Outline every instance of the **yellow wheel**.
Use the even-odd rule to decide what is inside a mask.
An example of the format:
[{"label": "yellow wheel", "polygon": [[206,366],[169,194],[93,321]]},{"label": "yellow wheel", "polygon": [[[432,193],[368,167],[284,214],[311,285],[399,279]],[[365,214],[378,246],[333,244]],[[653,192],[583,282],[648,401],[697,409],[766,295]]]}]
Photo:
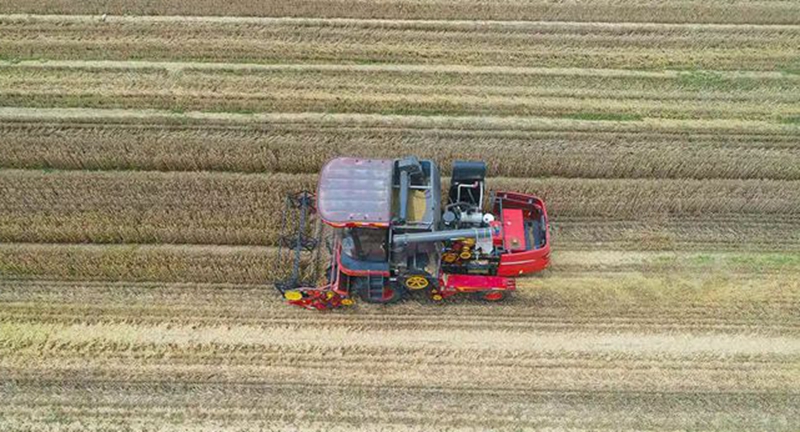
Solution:
[{"label": "yellow wheel", "polygon": [[452,263],[456,261],[458,259],[458,255],[456,253],[452,252],[448,252],[442,255],[442,257],[444,262],[448,263]]},{"label": "yellow wheel", "polygon": [[405,278],[404,284],[408,289],[413,290],[417,290],[424,289],[428,287],[430,283],[425,276],[417,275],[413,275]]},{"label": "yellow wheel", "polygon": [[303,297],[302,293],[298,291],[288,291],[284,293],[284,295],[285,299],[289,301],[297,301],[302,299]]},{"label": "yellow wheel", "polygon": [[440,301],[444,298],[442,296],[438,294],[433,294],[431,298],[435,301]]},{"label": "yellow wheel", "polygon": [[351,299],[347,298],[341,300],[341,304],[344,306],[352,306],[354,303],[355,302]]},{"label": "yellow wheel", "polygon": [[465,248],[460,254],[459,257],[463,260],[467,260],[471,258],[472,256],[472,254],[470,250]]}]

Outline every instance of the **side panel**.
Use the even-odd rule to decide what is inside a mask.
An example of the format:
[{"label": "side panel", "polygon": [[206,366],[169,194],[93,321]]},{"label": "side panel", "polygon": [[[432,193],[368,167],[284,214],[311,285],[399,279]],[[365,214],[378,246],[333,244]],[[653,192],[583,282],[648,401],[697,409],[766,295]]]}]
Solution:
[{"label": "side panel", "polygon": [[515,290],[515,283],[513,279],[497,276],[473,275],[452,274],[447,276],[444,282],[443,289],[450,288],[460,292],[480,292],[490,290],[500,290],[511,291]]},{"label": "side panel", "polygon": [[[509,248],[511,252],[502,255],[497,273],[500,276],[516,276],[543,271],[550,264],[550,233],[545,204],[538,198],[532,195],[513,192],[497,192],[496,197],[497,201],[493,210],[497,213],[503,214],[510,209],[520,209],[524,219],[539,218],[544,222],[544,241],[539,248],[528,250],[519,251]],[[499,204],[502,199],[502,206]]]},{"label": "side panel", "polygon": [[504,209],[502,213],[504,247],[513,253],[527,250],[523,212],[521,209]]},{"label": "side panel", "polygon": [[543,270],[549,265],[550,259],[550,248],[547,244],[545,247],[540,249],[515,253],[510,253],[501,255],[501,259],[497,273],[498,276],[518,276],[524,274],[535,273]]}]

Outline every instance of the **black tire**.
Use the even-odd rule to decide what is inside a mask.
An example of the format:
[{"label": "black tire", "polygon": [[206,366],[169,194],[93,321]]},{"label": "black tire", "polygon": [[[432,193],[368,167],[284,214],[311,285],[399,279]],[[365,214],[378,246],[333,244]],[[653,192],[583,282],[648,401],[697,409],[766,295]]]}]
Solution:
[{"label": "black tire", "polygon": [[333,268],[330,265],[326,267],[324,275],[325,275],[325,278],[328,284],[332,283],[333,281],[331,276]]},{"label": "black tire", "polygon": [[510,296],[508,291],[483,291],[479,292],[472,293],[472,298],[479,301],[490,303],[495,303],[505,301]]}]

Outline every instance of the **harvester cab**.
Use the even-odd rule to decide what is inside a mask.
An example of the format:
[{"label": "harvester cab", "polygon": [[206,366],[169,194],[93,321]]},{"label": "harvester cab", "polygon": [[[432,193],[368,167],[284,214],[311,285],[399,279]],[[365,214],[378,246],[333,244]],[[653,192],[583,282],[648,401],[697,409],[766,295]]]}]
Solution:
[{"label": "harvester cab", "polygon": [[[364,159],[343,157],[331,160],[322,168],[316,193],[302,192],[287,199],[279,255],[282,262],[292,263],[291,274],[275,285],[290,303],[312,309],[324,309],[352,304],[355,299],[371,303],[393,303],[415,293],[423,293],[435,302],[462,292],[489,301],[501,300],[515,289],[514,276],[543,270],[549,263],[549,233],[545,205],[540,199],[527,194],[500,192],[493,194],[488,205],[484,204],[486,165],[482,162],[455,162],[445,202],[438,167],[434,162],[410,157],[399,159]],[[300,215],[290,218],[288,214],[294,211]],[[321,245],[325,245],[324,260]]]}]

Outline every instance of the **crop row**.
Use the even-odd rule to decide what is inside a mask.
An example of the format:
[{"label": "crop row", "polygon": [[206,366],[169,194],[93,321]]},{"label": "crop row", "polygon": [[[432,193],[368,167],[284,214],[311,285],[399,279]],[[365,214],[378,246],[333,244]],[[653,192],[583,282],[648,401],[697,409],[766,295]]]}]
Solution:
[{"label": "crop row", "polygon": [[[0,193],[3,197],[3,205],[0,209],[0,240],[9,242],[178,243],[274,245],[279,234],[284,197],[290,192],[315,188],[315,175],[210,173],[206,172],[116,172],[0,170]],[[667,217],[673,218],[735,214],[757,218],[767,215],[797,216],[800,212],[800,188],[797,181],[755,180],[685,180],[522,178],[489,178],[488,183],[491,190],[512,190],[536,194],[545,199],[555,222],[562,218],[588,217],[621,220]]]},{"label": "crop row", "polygon": [[1,69],[0,82],[10,89],[37,90],[42,83],[52,83],[51,90],[70,91],[69,83],[82,86],[99,86],[98,91],[142,89],[146,90],[173,89],[176,94],[209,91],[251,94],[255,85],[267,89],[367,91],[385,93],[425,90],[471,96],[527,96],[618,97],[622,99],[651,99],[658,96],[666,100],[755,100],[767,98],[776,102],[797,100],[795,93],[800,87],[800,76],[782,73],[750,71],[644,71],[615,69],[571,68],[486,67],[449,65],[426,65],[274,64],[133,61],[50,60],[10,62]]},{"label": "crop row", "polygon": [[76,67],[11,66],[0,69],[0,104],[7,106],[42,107],[145,108],[182,111],[373,113],[388,114],[527,116],[545,116],[610,120],[636,120],[645,117],[688,119],[740,119],[781,121],[800,117],[800,79],[727,77],[711,73],[683,73],[666,80],[663,76],[581,76],[529,73],[489,74],[394,71],[390,69],[362,70],[295,70],[236,71],[188,69],[171,75],[168,62],[159,64],[160,69],[125,68],[116,64],[111,68],[83,67]]},{"label": "crop row", "polygon": [[[191,283],[262,284],[268,284],[289,275],[287,262],[282,261],[276,248],[247,246],[177,245],[119,245],[7,243],[0,246],[0,274],[4,278],[17,279],[128,281]],[[584,286],[588,290],[599,289],[598,274],[609,271],[606,289],[638,290],[657,285],[648,292],[669,291],[664,285],[687,286],[699,283],[708,288],[720,282],[736,281],[738,287],[749,290],[750,282],[737,278],[730,280],[726,275],[756,274],[775,281],[787,289],[793,288],[791,275],[800,270],[800,259],[793,253],[769,252],[701,252],[580,251],[557,248],[551,272],[555,272],[556,285],[536,279],[520,280],[520,288],[537,288],[531,307],[538,308],[552,299],[541,298],[551,286],[574,287],[578,293]],[[635,279],[622,283],[624,273],[656,275],[684,275],[685,282]],[[312,257],[303,256],[302,266],[310,270],[313,266]],[[13,295],[15,282],[1,290],[7,296]],[[223,287],[212,287],[219,296],[225,293]],[[23,295],[34,295],[35,290],[27,288]],[[777,302],[781,297],[776,289],[772,294]],[[583,274],[589,279],[568,279]],[[66,290],[69,295],[77,295],[78,291]],[[517,313],[512,308],[508,313]]]},{"label": "crop row", "polygon": [[53,14],[178,15],[212,15],[349,18],[472,20],[514,20],[612,22],[713,23],[794,24],[794,18],[799,11],[797,4],[791,1],[710,1],[694,0],[670,2],[648,3],[635,0],[597,0],[590,2],[552,2],[544,0],[508,0],[488,3],[480,0],[375,0],[368,2],[353,0],[298,0],[288,3],[278,0],[265,0],[255,3],[245,0],[196,0],[190,3],[141,0],[118,0],[73,2],[65,0],[7,0],[0,4],[0,13]]},{"label": "crop row", "polygon": [[232,119],[251,117],[243,114],[217,123],[208,114],[199,121],[184,117],[128,119],[111,116],[118,111],[60,117],[43,115],[58,110],[45,110],[28,119],[15,119],[13,115],[0,115],[0,133],[3,137],[3,150],[0,154],[0,167],[26,169],[204,171],[314,173],[330,158],[342,154],[367,157],[399,157],[410,154],[436,160],[447,173],[453,160],[486,159],[491,176],[516,177],[627,178],[762,179],[800,180],[800,159],[795,132],[777,127],[764,131],[748,126],[726,130],[710,129],[677,122],[675,127],[659,128],[652,122],[588,122],[576,120],[550,121],[543,119],[529,127],[513,125],[513,120],[494,118],[509,124],[493,128],[482,125],[489,119],[465,119],[453,125],[447,118],[346,116],[339,121],[331,121],[335,116],[260,117],[254,116],[243,124]]},{"label": "crop row", "polygon": [[0,16],[0,56],[12,59],[90,59],[103,60],[158,59],[198,61],[272,63],[381,63],[493,65],[639,69],[694,69],[792,71],[797,69],[796,43],[800,30],[791,26],[683,26],[679,25],[518,22],[506,23],[484,22],[288,19],[145,17],[110,17],[102,21],[97,18],[81,16]]},{"label": "crop row", "polygon": [[229,283],[264,283],[275,280],[278,270],[286,264],[278,261],[277,250],[270,248],[204,246],[86,245],[5,244],[0,247],[0,276],[7,278],[22,278],[80,280],[112,280]]}]

